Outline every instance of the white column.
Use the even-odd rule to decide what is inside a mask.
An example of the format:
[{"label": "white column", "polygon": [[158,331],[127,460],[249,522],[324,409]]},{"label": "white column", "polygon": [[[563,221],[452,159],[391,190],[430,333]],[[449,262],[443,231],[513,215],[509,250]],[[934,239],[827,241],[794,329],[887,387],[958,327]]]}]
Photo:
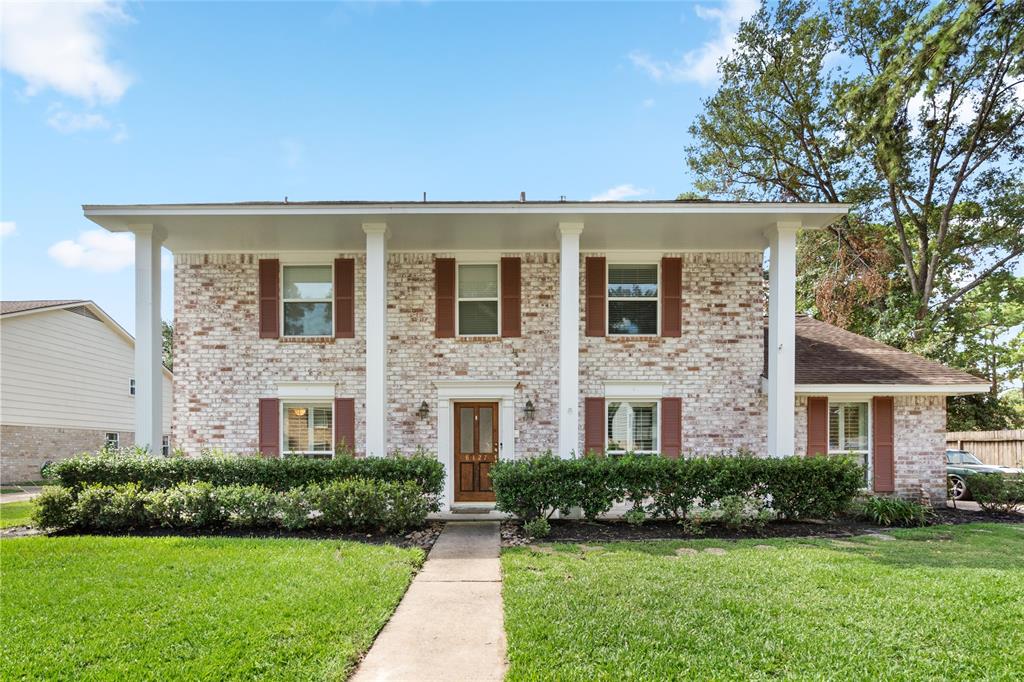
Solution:
[{"label": "white column", "polygon": [[163,398],[161,307],[161,247],[163,235],[151,225],[131,225],[131,229],[135,236],[135,371],[136,390],[135,401],[135,445],[148,449],[153,453],[158,453],[162,444]]},{"label": "white column", "polygon": [[568,458],[579,452],[579,361],[580,287],[579,279],[580,235],[584,227],[583,223],[559,223],[560,245],[560,285],[559,362],[559,431],[558,456]]},{"label": "white column", "polygon": [[383,223],[364,223],[363,228],[366,235],[366,399],[365,413],[366,435],[365,452],[367,456],[386,456],[386,360],[387,350],[386,309],[387,293],[386,270],[387,259],[386,242],[387,225]]},{"label": "white column", "polygon": [[779,223],[767,234],[770,251],[769,274],[768,399],[768,455],[775,457],[792,456],[795,451],[795,323],[796,237],[800,224]]}]

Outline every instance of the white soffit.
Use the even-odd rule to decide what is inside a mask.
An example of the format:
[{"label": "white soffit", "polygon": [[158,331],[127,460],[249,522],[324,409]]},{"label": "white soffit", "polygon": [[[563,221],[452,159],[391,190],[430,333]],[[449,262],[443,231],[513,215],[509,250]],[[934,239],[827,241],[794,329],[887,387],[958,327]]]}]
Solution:
[{"label": "white soffit", "polygon": [[502,251],[559,250],[557,224],[575,222],[584,224],[580,246],[581,250],[718,250],[757,251],[768,245],[764,233],[779,223],[799,224],[808,229],[821,229],[847,213],[847,204],[688,202],[412,203],[363,203],[116,205],[84,205],[85,216],[111,232],[130,231],[132,225],[153,224],[167,234],[165,246],[175,252],[213,252],[358,251],[365,249],[364,222],[388,223],[388,249],[401,251],[498,250]]}]

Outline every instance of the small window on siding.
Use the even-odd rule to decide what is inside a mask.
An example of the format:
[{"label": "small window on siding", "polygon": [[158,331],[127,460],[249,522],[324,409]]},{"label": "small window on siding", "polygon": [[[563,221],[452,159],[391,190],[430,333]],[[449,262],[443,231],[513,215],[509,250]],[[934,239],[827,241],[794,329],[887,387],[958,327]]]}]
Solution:
[{"label": "small window on siding", "polygon": [[112,449],[119,449],[119,433],[115,432],[106,432],[105,435],[105,439],[104,448],[109,450]]},{"label": "small window on siding", "polygon": [[329,265],[317,265],[313,266],[284,266],[282,281],[283,323],[283,332],[285,336],[300,337],[333,336],[333,267]]},{"label": "small window on siding", "polygon": [[609,264],[607,286],[608,334],[635,335],[656,335],[658,331],[658,264],[625,265],[621,264]]},{"label": "small window on siding", "polygon": [[496,264],[458,265],[457,275],[458,315],[458,335],[498,335],[498,303],[499,297],[498,268]]},{"label": "small window on siding", "polygon": [[607,406],[607,415],[606,450],[610,453],[643,452],[658,452],[658,402],[616,402],[608,401]]},{"label": "small window on siding", "polygon": [[169,436],[165,435],[162,437],[161,454],[165,457],[169,457],[171,452],[170,441]]},{"label": "small window on siding", "polygon": [[136,381],[134,378],[130,378],[129,383],[129,391],[130,395],[135,396],[136,394]]},{"label": "small window on siding", "polygon": [[331,404],[310,404],[288,403],[283,406],[284,430],[284,452],[291,454],[318,457],[333,457],[333,412]]}]

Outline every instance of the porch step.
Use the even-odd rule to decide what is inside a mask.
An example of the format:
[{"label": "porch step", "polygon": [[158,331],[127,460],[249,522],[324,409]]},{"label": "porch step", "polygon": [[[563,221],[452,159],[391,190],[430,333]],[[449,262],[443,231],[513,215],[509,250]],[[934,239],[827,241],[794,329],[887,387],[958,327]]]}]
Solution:
[{"label": "porch step", "polygon": [[467,507],[461,506],[459,507],[455,507],[450,510],[450,513],[455,514],[487,514],[494,510],[494,506]]}]

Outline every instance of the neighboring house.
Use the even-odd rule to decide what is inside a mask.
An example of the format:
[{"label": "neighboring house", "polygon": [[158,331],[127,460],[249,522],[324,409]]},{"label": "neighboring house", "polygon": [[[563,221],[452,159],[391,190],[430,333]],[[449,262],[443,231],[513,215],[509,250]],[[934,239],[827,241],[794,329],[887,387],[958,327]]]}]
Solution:
[{"label": "neighboring house", "polygon": [[[421,449],[436,452],[448,471],[445,504],[493,501],[487,473],[492,462],[551,450],[565,458],[591,450],[657,452],[670,457],[749,450],[766,456],[855,451],[868,465],[867,487],[877,492],[944,499],[945,396],[988,390],[979,379],[795,314],[796,232],[824,228],[848,211],[839,204],[695,202],[521,202],[350,202],[84,206],[86,216],[109,230],[135,232],[139,370],[146,384],[150,440],[161,395],[152,389],[159,359],[160,246],[175,256],[175,431],[177,443],[190,455],[214,447],[230,451],[329,456],[340,443],[370,457]],[[768,317],[764,318],[762,267],[766,248],[770,253]]]},{"label": "neighboring house", "polygon": [[[0,305],[0,478],[3,482],[38,481],[42,464],[108,446],[120,447],[133,445],[135,416],[134,339],[91,300],[36,300],[32,301],[3,301]],[[161,395],[166,404],[159,432],[169,438],[158,443],[156,449],[169,446],[172,387],[171,372],[162,370]]]}]

